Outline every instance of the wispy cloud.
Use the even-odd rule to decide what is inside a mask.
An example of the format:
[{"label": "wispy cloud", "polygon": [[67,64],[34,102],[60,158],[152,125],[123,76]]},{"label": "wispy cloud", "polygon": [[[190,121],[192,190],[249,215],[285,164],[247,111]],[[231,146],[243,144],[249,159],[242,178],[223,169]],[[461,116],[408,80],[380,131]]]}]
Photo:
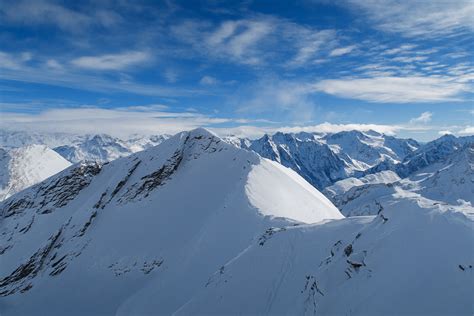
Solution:
[{"label": "wispy cloud", "polygon": [[143,63],[149,61],[151,57],[149,53],[141,51],[132,51],[116,54],[110,54],[95,56],[85,56],[74,59],[70,62],[77,67],[98,70],[121,70],[129,67],[135,65]]},{"label": "wispy cloud", "polygon": [[393,32],[400,33],[408,37],[412,37],[427,36],[432,37],[463,33],[472,31],[474,28],[474,3],[470,0],[446,1],[408,1],[386,0],[348,0],[355,8],[360,9],[365,13],[367,18],[379,29],[388,32]]},{"label": "wispy cloud", "polygon": [[474,126],[468,126],[464,128],[458,132],[459,134],[464,135],[474,135]]},{"label": "wispy cloud", "polygon": [[167,112],[163,105],[154,105],[150,106],[126,107],[121,108],[109,109],[85,106],[71,109],[65,108],[49,109],[39,113],[20,114],[18,113],[2,113],[2,128],[21,130],[28,130],[40,132],[56,132],[77,133],[81,134],[90,133],[107,133],[118,136],[126,136],[137,133],[142,134],[153,134],[174,133],[195,128],[201,126],[206,126],[214,124],[221,124],[231,121],[230,119],[214,117],[192,112]]},{"label": "wispy cloud", "polygon": [[417,117],[410,120],[410,123],[413,124],[422,123],[420,124],[425,124],[431,121],[433,114],[432,112],[427,112],[429,111],[419,114],[421,115]]},{"label": "wispy cloud", "polygon": [[[94,73],[83,72],[81,67],[69,67],[68,63],[60,63],[55,60],[49,60],[43,64],[37,62],[32,66],[23,58],[21,54],[10,54],[0,51],[0,79],[44,84],[90,91],[110,92],[126,92],[140,95],[161,96],[178,96],[204,94],[203,90],[180,87],[172,87],[155,84],[145,84],[136,82],[132,79],[127,77],[127,79],[111,77],[107,72],[105,77]],[[130,57],[125,60],[120,59],[121,54],[117,54],[115,58],[105,59],[105,65],[97,65],[98,61],[95,57],[82,62],[82,66],[97,66],[100,70],[112,67],[123,67],[130,66],[132,62],[137,62],[144,57],[140,55]]]},{"label": "wispy cloud", "polygon": [[306,122],[313,119],[316,106],[311,99],[312,88],[307,82],[296,80],[283,80],[274,76],[261,78],[238,90],[230,98],[230,103],[236,105],[237,113],[242,114],[260,115],[264,114],[271,119],[277,116],[284,115],[287,121],[298,122]]},{"label": "wispy cloud", "polygon": [[335,49],[330,52],[329,56],[333,57],[340,56],[348,54],[353,51],[356,47],[356,45],[352,45],[350,46],[338,48]]},{"label": "wispy cloud", "polygon": [[465,83],[457,81],[455,78],[444,77],[398,76],[391,76],[387,77],[357,78],[325,79],[320,81],[313,85],[314,90],[341,97],[362,100],[371,102],[390,103],[404,103],[435,102],[452,100],[456,100],[461,92],[467,91],[468,87]]},{"label": "wispy cloud", "polygon": [[257,17],[231,20],[225,20],[216,25],[206,21],[186,20],[171,27],[172,35],[178,40],[191,45],[197,54],[201,54],[222,60],[243,64],[255,66],[269,63],[270,61],[283,63],[288,56],[292,56],[287,64],[291,66],[301,66],[308,62],[312,62],[319,52],[326,50],[334,45],[336,34],[335,30],[320,30],[288,21],[283,19],[268,15],[258,15]]},{"label": "wispy cloud", "polygon": [[267,36],[274,29],[273,21],[269,19],[256,20],[242,19],[243,20],[225,21],[216,27],[208,22],[189,20],[177,25],[173,26],[171,30],[176,39],[192,45],[197,53],[198,52],[211,55],[220,59],[225,58],[230,59],[238,63],[254,65],[261,62],[261,52],[257,44]]},{"label": "wispy cloud", "polygon": [[211,86],[217,84],[218,82],[219,81],[215,78],[211,76],[207,76],[207,75],[201,78],[199,82],[202,85],[207,85]]},{"label": "wispy cloud", "polygon": [[11,2],[7,1],[0,3],[0,20],[3,20],[3,23],[15,23],[25,25],[54,25],[65,31],[77,32],[81,32],[91,26],[95,26],[108,27],[116,24],[121,21],[121,17],[115,12],[98,8],[92,11],[82,12],[64,7],[53,1],[42,0],[36,1],[30,1],[20,0]]}]

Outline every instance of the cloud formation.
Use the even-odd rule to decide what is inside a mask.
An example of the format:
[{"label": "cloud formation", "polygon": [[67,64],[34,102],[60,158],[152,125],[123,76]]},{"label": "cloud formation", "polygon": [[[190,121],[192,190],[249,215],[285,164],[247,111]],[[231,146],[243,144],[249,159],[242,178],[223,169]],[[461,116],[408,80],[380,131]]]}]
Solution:
[{"label": "cloud formation", "polygon": [[363,78],[357,78],[349,77],[338,79],[327,79],[319,81],[313,85],[314,90],[341,97],[381,103],[413,103],[436,102],[457,100],[460,93],[468,90],[468,86],[465,83],[457,81],[453,78],[444,77],[398,76],[379,76],[381,77]]},{"label": "cloud formation", "polygon": [[70,62],[74,65],[78,67],[96,70],[121,70],[129,67],[134,65],[141,64],[150,60],[151,57],[149,53],[140,51],[131,51],[117,54],[111,54],[95,56],[85,56],[74,59]]},{"label": "cloud formation", "polygon": [[410,123],[413,124],[422,123],[420,124],[425,124],[431,121],[433,114],[432,112],[424,112],[420,114],[421,115],[417,117],[410,120]]},{"label": "cloud formation", "polygon": [[408,1],[386,0],[348,0],[348,2],[358,9],[365,13],[366,17],[379,29],[386,32],[394,33],[399,33],[408,37],[417,37],[421,36],[430,37],[434,37],[471,32],[474,30],[474,3],[470,0],[444,1]]}]

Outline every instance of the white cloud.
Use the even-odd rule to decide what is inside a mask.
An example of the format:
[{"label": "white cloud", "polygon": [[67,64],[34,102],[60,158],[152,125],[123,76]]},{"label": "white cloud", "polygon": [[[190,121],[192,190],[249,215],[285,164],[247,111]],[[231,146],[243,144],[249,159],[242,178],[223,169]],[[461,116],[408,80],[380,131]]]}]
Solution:
[{"label": "white cloud", "polygon": [[162,111],[167,108],[162,105],[142,106],[108,109],[94,107],[64,108],[51,109],[38,113],[1,113],[2,119],[2,128],[18,130],[28,130],[38,132],[59,132],[84,134],[89,133],[106,133],[117,136],[124,137],[134,134],[171,134],[199,127],[230,122],[230,119],[212,117],[196,113],[187,112],[179,113]]},{"label": "white cloud", "polygon": [[415,124],[420,123],[425,124],[431,121],[433,114],[434,113],[428,112],[424,112],[420,114],[421,115],[417,117],[410,120],[411,125],[412,124]]},{"label": "white cloud", "polygon": [[235,105],[239,114],[265,114],[267,118],[271,119],[278,116],[283,116],[287,121],[296,122],[305,122],[313,119],[314,113],[316,106],[310,98],[312,91],[310,85],[303,82],[284,80],[273,77],[266,77],[248,84],[247,86],[237,90],[235,94],[230,96],[229,103]]},{"label": "white cloud", "polygon": [[474,135],[474,126],[468,126],[458,132],[458,134],[465,135]]},{"label": "white cloud", "polygon": [[452,135],[453,133],[449,130],[442,130],[437,133],[442,136],[445,135]]},{"label": "white cloud", "polygon": [[405,129],[403,127],[395,125],[365,124],[335,124],[326,122],[321,124],[306,126],[257,126],[247,125],[228,128],[219,128],[211,127],[210,129],[219,135],[223,136],[227,136],[231,135],[239,137],[257,138],[262,136],[265,134],[272,134],[278,132],[291,133],[306,132],[311,133],[315,132],[322,133],[334,133],[344,131],[358,130],[359,131],[368,131],[370,130],[389,135],[394,135],[397,131]]},{"label": "white cloud", "polygon": [[308,63],[317,63],[322,61],[323,59],[317,58],[319,53],[325,50],[328,46],[332,46],[332,42],[334,42],[336,37],[336,32],[333,30],[326,30],[318,31],[300,26],[292,25],[291,24],[285,32],[292,45],[295,45],[296,53],[287,65],[292,66],[301,66]]},{"label": "white cloud", "polygon": [[151,56],[149,53],[140,51],[132,51],[130,52],[126,52],[119,54],[112,54],[96,56],[85,56],[77,58],[71,61],[72,64],[78,67],[97,70],[119,70],[124,69],[137,64],[143,63],[150,60]]},{"label": "white cloud", "polygon": [[391,61],[398,62],[407,63],[411,63],[416,62],[423,61],[428,59],[428,57],[424,56],[400,56],[392,59]]},{"label": "white cloud", "polygon": [[259,15],[259,17],[234,20],[226,20],[217,25],[204,21],[189,20],[170,28],[175,38],[192,46],[195,53],[209,57],[242,64],[257,66],[268,63],[272,60],[283,62],[288,54],[295,56],[286,64],[291,67],[300,66],[308,62],[313,62],[318,52],[332,46],[336,35],[335,30],[319,30],[291,22],[287,20],[267,15]]},{"label": "white cloud", "polygon": [[207,76],[207,75],[201,78],[199,82],[202,85],[214,85],[218,83],[218,80],[215,78],[211,76]]},{"label": "white cloud", "polygon": [[20,58],[16,58],[14,55],[3,52],[0,51],[0,68],[10,69],[14,70],[18,69],[22,67],[22,62]]},{"label": "white cloud", "polygon": [[371,102],[392,103],[429,102],[455,100],[460,93],[467,90],[467,84],[456,80],[452,78],[442,77],[431,77],[409,76],[404,77],[388,76],[380,76],[382,77],[362,78],[356,78],[350,77],[338,79],[332,79],[322,80],[313,85],[314,90],[341,97],[362,100]]},{"label": "white cloud", "polygon": [[373,22],[377,28],[384,31],[400,33],[408,37],[430,36],[433,37],[473,31],[474,27],[474,3],[470,0],[442,1],[409,1],[387,0],[348,0],[348,2],[365,12],[368,19]]},{"label": "white cloud", "polygon": [[172,34],[179,40],[192,45],[196,53],[202,54],[243,64],[256,65],[262,62],[262,55],[265,53],[261,46],[263,41],[268,37],[275,28],[274,20],[270,18],[262,18],[260,19],[250,19],[232,20],[224,21],[216,27],[213,25],[204,21],[195,21],[191,20],[175,26],[171,28]]},{"label": "white cloud", "polygon": [[398,47],[390,49],[385,50],[383,53],[385,55],[393,55],[397,54],[401,52],[405,52],[410,51],[417,47],[417,45],[409,44],[405,44]]},{"label": "white cloud", "polygon": [[353,51],[356,47],[356,45],[352,45],[350,46],[338,48],[335,49],[330,52],[329,56],[334,57],[341,56],[349,53]]},{"label": "white cloud", "polygon": [[0,4],[0,14],[5,22],[23,25],[38,25],[43,24],[56,26],[63,30],[73,32],[81,32],[93,25],[98,25],[102,27],[108,27],[116,25],[121,21],[121,17],[114,12],[100,9],[96,7],[86,12],[81,12],[77,10],[73,10],[60,5],[54,1],[43,0],[35,1],[18,0],[14,1],[6,1]]}]

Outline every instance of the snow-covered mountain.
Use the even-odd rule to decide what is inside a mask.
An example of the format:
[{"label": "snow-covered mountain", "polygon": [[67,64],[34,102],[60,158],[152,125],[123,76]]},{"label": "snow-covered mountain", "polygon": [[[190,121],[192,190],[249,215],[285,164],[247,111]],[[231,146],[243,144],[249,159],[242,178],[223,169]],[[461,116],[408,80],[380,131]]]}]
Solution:
[{"label": "snow-covered mountain", "polygon": [[342,132],[326,135],[320,139],[330,146],[332,150],[338,154],[341,159],[342,159],[354,170],[362,171],[374,166],[383,161],[387,160],[396,163],[401,161],[408,155],[421,146],[414,140],[410,139],[401,139],[371,131],[364,132],[358,131],[342,131]]},{"label": "snow-covered mountain", "polygon": [[44,145],[50,148],[61,146],[66,144],[70,144],[75,141],[77,141],[82,137],[80,135],[64,133],[42,133],[26,131],[16,131],[12,130],[0,129],[0,148],[9,149],[24,147],[30,145]]},{"label": "snow-covered mountain", "polygon": [[474,209],[469,206],[447,206],[419,197],[411,197],[400,192],[396,199],[376,216],[347,218],[320,224],[296,226],[270,230],[239,255],[226,263],[211,276],[208,282],[176,315],[353,315],[469,315],[473,313],[472,294],[474,287],[474,254],[472,247]]},{"label": "snow-covered mountain", "polygon": [[81,164],[75,165],[45,181],[15,195],[0,204],[1,216],[0,236],[1,240],[0,291],[0,312],[4,315],[15,315],[27,313],[70,314],[171,314],[191,299],[194,294],[204,286],[213,272],[243,251],[268,228],[342,218],[340,212],[320,193],[293,171],[248,151],[228,144],[205,130],[199,129],[194,131],[181,133],[157,146],[107,164]]},{"label": "snow-covered mountain", "polygon": [[474,144],[474,136],[456,137],[452,135],[445,135],[426,144],[409,155],[406,156],[402,164],[397,168],[397,172],[402,176],[407,176],[431,164],[441,161],[445,159],[459,149],[469,144]]},{"label": "snow-covered mountain", "polygon": [[120,158],[159,144],[164,140],[170,137],[168,135],[154,135],[150,136],[136,135],[130,137],[126,139],[122,139],[105,134],[82,135],[62,133],[35,133],[31,132],[0,130],[0,148],[10,149],[35,144],[45,145],[53,149],[70,162],[75,163],[83,161],[96,161],[105,162]]},{"label": "snow-covered mountain", "polygon": [[168,137],[164,136],[140,137],[134,137],[125,141],[105,134],[98,134],[96,135],[87,135],[76,141],[68,145],[65,145],[54,148],[55,151],[68,160],[74,163],[85,161],[93,161],[106,162],[114,160],[118,158],[127,156],[131,154],[159,144]]},{"label": "snow-covered mountain", "polygon": [[[232,146],[204,129],[181,133],[157,146],[103,165],[96,163],[75,165],[48,179],[11,197],[0,204],[0,251],[2,262],[0,266],[0,311],[1,315],[36,314],[166,315],[291,314],[355,315],[416,314],[473,314],[471,293],[474,289],[472,238],[474,231],[474,208],[466,203],[450,206],[398,188],[395,194],[382,199],[376,216],[346,218],[320,193],[293,171],[254,153]],[[460,160],[450,160],[453,166],[457,166]]]},{"label": "snow-covered mountain", "polygon": [[[383,205],[382,200],[390,204],[391,199],[400,189],[447,204],[462,204],[469,203],[474,206],[474,144],[468,144],[455,151],[445,158],[423,168],[408,177],[395,181],[373,181],[360,184],[355,181],[343,180],[330,187],[326,188],[325,193],[341,211],[345,216],[366,215],[377,214]],[[378,173],[371,176],[381,175]]]},{"label": "snow-covered mountain", "polygon": [[348,173],[345,162],[338,157],[330,148],[330,147],[316,139],[314,135],[308,134],[289,134],[277,133],[273,135],[266,135],[261,138],[251,142],[247,148],[258,153],[263,157],[270,159],[292,169],[298,173],[315,187],[321,189],[339,180],[347,177]]},{"label": "snow-covered mountain", "polygon": [[230,138],[231,142],[244,148],[252,150],[267,158],[278,162],[296,171],[309,182],[319,189],[323,189],[337,181],[352,176],[359,177],[365,175],[365,170],[372,168],[385,161],[395,164],[399,163],[420,146],[417,142],[411,139],[400,139],[371,131],[366,132],[354,131],[325,134],[311,133],[284,134],[279,132],[273,135],[265,135],[261,138],[256,140],[240,140],[240,142]]},{"label": "snow-covered mountain", "polygon": [[8,150],[0,148],[0,201],[1,201],[16,193],[41,181],[63,170],[72,164],[63,158],[51,149],[43,145],[30,145],[24,147]]}]

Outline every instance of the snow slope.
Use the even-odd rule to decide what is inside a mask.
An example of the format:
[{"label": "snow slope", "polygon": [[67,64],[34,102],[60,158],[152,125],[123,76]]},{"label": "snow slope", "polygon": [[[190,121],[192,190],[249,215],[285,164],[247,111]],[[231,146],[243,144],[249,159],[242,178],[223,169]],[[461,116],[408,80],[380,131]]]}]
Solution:
[{"label": "snow slope", "polygon": [[[180,133],[156,147],[104,164],[78,164],[0,203],[1,216],[0,235],[1,240],[0,291],[0,313],[4,315],[33,314],[171,314],[191,299],[206,283],[213,272],[245,249],[268,228],[342,218],[341,214],[328,200],[292,171],[262,158],[256,154],[228,144],[206,130],[197,130]],[[296,210],[290,207],[289,196],[285,194],[269,196],[273,187],[291,194],[295,200],[302,201]]]},{"label": "snow slope", "polygon": [[391,201],[391,196],[396,193],[399,188],[443,203],[452,204],[460,204],[469,203],[474,206],[474,145],[469,144],[455,151],[445,159],[429,165],[416,172],[410,176],[401,180],[389,183],[366,183],[359,185],[354,185],[347,190],[340,189],[337,184],[327,189],[325,193],[341,211],[345,216],[368,215],[375,214],[379,211],[382,200]]},{"label": "snow slope", "polygon": [[356,178],[352,177],[341,180],[337,182],[331,186],[328,187],[322,192],[327,196],[331,197],[343,194],[350,190],[351,188],[364,185],[366,184],[391,183],[401,180],[401,179],[395,172],[387,170],[389,171],[383,171],[373,174],[369,174],[365,176],[360,178]]},{"label": "snow slope", "polygon": [[31,145],[23,147],[9,150],[0,149],[0,201],[1,201],[18,192],[51,176],[63,170],[71,165],[68,161],[49,148],[43,145]]},{"label": "snow slope", "polygon": [[400,192],[391,204],[382,210],[377,216],[349,218],[311,225],[302,225],[269,230],[257,241],[214,273],[210,280],[176,315],[416,315],[471,315],[474,311],[472,296],[474,285],[473,219],[474,209],[468,206],[460,207],[442,206],[433,201]]}]

